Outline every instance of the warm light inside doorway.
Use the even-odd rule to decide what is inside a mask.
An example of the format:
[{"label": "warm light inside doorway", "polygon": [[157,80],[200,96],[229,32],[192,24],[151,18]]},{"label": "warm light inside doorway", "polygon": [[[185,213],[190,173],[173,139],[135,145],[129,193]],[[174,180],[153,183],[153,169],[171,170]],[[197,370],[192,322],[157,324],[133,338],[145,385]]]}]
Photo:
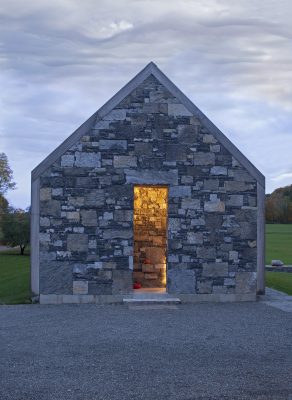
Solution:
[{"label": "warm light inside doorway", "polygon": [[142,287],[153,288],[166,286],[166,262],[167,240],[167,216],[168,194],[168,188],[159,186],[135,186],[134,189],[134,276],[134,282],[140,283]]}]

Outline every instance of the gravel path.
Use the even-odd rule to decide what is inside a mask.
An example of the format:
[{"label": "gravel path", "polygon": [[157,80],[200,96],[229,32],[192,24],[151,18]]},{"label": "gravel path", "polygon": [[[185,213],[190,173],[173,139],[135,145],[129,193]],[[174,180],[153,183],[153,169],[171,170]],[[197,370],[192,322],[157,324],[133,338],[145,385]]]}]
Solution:
[{"label": "gravel path", "polygon": [[101,400],[105,399],[116,400],[163,399],[174,400],[211,399],[292,399],[292,321],[291,314],[261,303],[210,304],[182,305],[172,309],[167,308],[131,310],[124,306],[69,305],[47,306],[34,305],[0,306],[1,347],[0,400],[73,400]]}]

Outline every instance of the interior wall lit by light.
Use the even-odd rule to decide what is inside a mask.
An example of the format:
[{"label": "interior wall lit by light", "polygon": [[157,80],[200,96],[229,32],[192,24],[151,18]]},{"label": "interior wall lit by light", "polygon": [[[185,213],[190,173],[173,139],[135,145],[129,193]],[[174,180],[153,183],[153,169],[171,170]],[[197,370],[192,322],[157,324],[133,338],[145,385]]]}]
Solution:
[{"label": "interior wall lit by light", "polygon": [[133,275],[134,283],[141,284],[141,287],[150,288],[166,287],[166,267],[167,245],[167,224],[168,202],[168,188],[159,186],[134,186],[134,271]]}]

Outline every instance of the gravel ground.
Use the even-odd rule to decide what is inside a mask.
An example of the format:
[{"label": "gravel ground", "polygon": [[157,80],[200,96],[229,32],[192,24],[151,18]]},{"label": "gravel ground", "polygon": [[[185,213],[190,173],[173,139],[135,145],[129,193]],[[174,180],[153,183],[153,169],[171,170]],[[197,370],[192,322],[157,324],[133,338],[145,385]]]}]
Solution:
[{"label": "gravel ground", "polygon": [[235,303],[230,304],[207,304],[185,305],[169,308],[129,309],[125,306],[65,305],[52,306],[28,305],[0,307],[1,347],[0,400],[51,400],[152,399],[186,400],[199,399],[292,399],[292,321],[291,314],[261,303]]}]

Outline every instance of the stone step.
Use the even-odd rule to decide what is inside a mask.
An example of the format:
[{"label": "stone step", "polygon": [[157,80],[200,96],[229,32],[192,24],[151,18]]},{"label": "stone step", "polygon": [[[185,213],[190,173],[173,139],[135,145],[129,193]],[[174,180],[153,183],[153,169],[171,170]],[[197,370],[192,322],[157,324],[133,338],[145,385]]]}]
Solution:
[{"label": "stone step", "polygon": [[129,305],[156,305],[160,304],[161,305],[165,304],[170,305],[180,304],[181,303],[180,299],[169,295],[166,293],[135,293],[132,295],[128,295],[123,297],[123,303]]}]

